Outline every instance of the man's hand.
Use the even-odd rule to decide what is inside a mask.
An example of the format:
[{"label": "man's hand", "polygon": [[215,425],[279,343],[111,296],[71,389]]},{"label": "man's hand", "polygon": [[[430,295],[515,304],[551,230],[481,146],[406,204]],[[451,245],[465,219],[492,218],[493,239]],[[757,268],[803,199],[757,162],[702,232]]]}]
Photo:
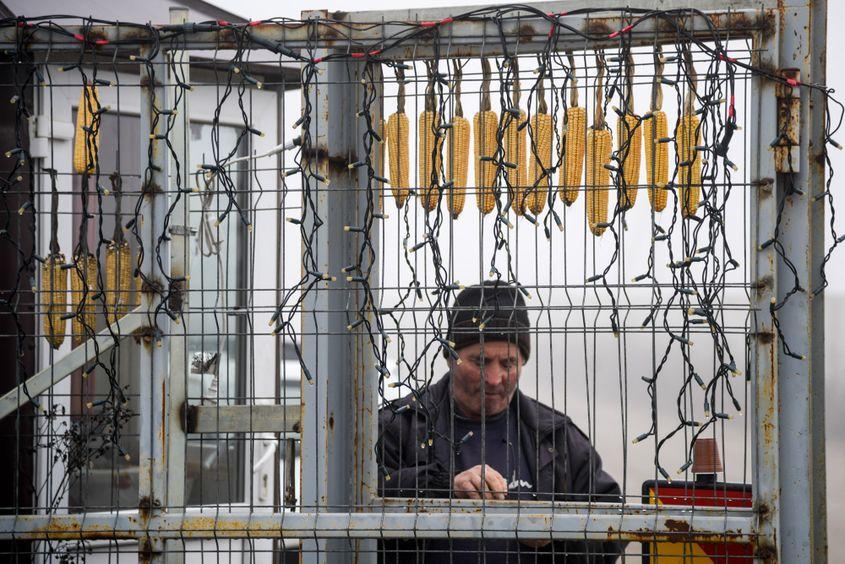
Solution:
[{"label": "man's hand", "polygon": [[[477,465],[456,475],[453,481],[453,490],[458,498],[476,499],[505,500],[508,490],[507,482],[501,474],[490,466]],[[484,481],[482,481],[482,468],[484,468]]]}]

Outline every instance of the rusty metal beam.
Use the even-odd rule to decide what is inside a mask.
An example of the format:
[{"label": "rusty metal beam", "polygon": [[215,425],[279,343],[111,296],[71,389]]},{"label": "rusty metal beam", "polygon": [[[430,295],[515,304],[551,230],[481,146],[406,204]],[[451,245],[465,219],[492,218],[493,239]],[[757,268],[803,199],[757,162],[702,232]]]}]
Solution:
[{"label": "rusty metal beam", "polygon": [[86,539],[145,539],[147,535],[164,539],[261,538],[350,539],[406,538],[413,533],[419,538],[476,538],[482,529],[487,538],[610,540],[739,543],[755,542],[753,513],[748,510],[696,508],[694,512],[686,509],[638,505],[567,503],[486,502],[483,506],[456,500],[439,504],[433,500],[418,500],[419,505],[405,506],[390,504],[373,513],[321,512],[257,514],[247,512],[183,513],[163,513],[145,520],[136,512],[51,516],[0,516],[0,538],[69,540]]}]

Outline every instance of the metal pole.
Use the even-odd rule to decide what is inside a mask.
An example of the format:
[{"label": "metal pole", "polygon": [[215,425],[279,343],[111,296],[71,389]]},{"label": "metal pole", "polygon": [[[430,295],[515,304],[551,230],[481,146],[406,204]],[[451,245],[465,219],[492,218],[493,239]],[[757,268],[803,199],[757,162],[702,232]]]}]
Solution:
[{"label": "metal pole", "polygon": [[[139,443],[139,516],[143,525],[160,515],[167,500],[167,464],[166,459],[169,426],[167,401],[169,382],[166,372],[169,368],[170,318],[162,312],[156,313],[160,297],[148,287],[142,287],[142,298],[148,309],[148,322],[152,337],[151,342],[146,342],[140,358],[139,375],[140,434]],[[166,70],[164,53],[145,47],[141,49],[141,66],[141,109],[140,114],[142,189],[144,201],[141,210],[141,235],[143,248],[148,250],[140,267],[148,283],[164,285],[167,281],[164,275],[169,273],[170,245],[164,234],[168,202],[166,188],[168,177],[168,155],[165,141],[156,137],[166,134],[167,116],[157,115],[157,110],[167,108],[164,80]],[[164,545],[162,538],[152,535],[139,542],[139,560],[143,562],[163,562]],[[158,245],[159,257],[152,255]]]},{"label": "metal pole", "polygon": [[[190,117],[188,101],[189,90],[177,86],[171,75],[167,88],[181,88],[181,97],[175,95],[173,106],[176,116],[172,130],[172,145],[175,158],[172,169],[173,177],[169,185],[170,198],[173,204],[168,233],[170,237],[170,269],[172,278],[185,278],[190,272],[190,255],[188,251],[188,242],[190,235],[187,195],[176,191],[178,177],[181,188],[188,188],[190,180]],[[186,443],[183,406],[186,400],[186,380],[188,372],[187,347],[189,315],[182,315],[182,325],[174,327],[180,334],[171,336],[169,340],[170,351],[169,376],[169,401],[167,459],[167,493],[166,506],[169,511],[185,509],[185,463]],[[169,54],[173,63],[170,72],[176,72],[183,82],[190,84],[190,67],[188,54],[184,51],[174,51]],[[182,544],[178,541],[167,541],[166,546],[166,563],[178,564],[184,561],[184,554],[179,551]],[[189,12],[187,8],[170,7],[170,24],[181,24],[189,21]],[[181,312],[189,312],[189,294],[186,282],[182,282],[179,291]]]},{"label": "metal pole", "polygon": [[[357,117],[364,89],[360,83],[365,66],[361,63],[320,63],[315,83],[303,89],[303,97],[309,97],[313,111],[310,127],[311,147],[304,147],[305,163],[330,181],[311,186],[317,214],[322,222],[313,245],[320,272],[337,277],[337,281],[319,282],[320,288],[308,294],[303,306],[302,331],[305,360],[313,376],[313,384],[302,378],[303,397],[301,483],[303,510],[319,512],[345,507],[361,509],[375,497],[377,487],[373,451],[376,435],[376,374],[370,346],[362,332],[346,327],[356,320],[365,296],[358,282],[347,282],[341,270],[346,265],[357,264],[361,241],[359,234],[345,231],[344,226],[362,226],[367,205],[366,175],[358,172],[367,168],[349,170],[346,165],[364,158],[362,118]],[[303,541],[303,562],[376,562],[375,541],[340,539]],[[377,254],[378,250],[378,225],[374,224],[370,236]],[[310,234],[314,221],[314,215],[308,211],[305,231]],[[303,19],[318,15],[326,17],[325,13],[304,12]],[[377,270],[371,270],[371,280],[377,280]],[[321,50],[317,56],[329,53]]]},{"label": "metal pole", "polygon": [[[750,102],[748,107],[750,144],[749,178],[753,187],[750,193],[752,260],[751,268],[753,316],[753,339],[748,353],[751,361],[750,373],[752,390],[752,460],[755,509],[760,537],[757,544],[757,554],[764,558],[777,553],[779,487],[778,458],[779,453],[777,380],[778,368],[775,360],[778,348],[777,338],[769,311],[771,300],[777,293],[776,256],[774,245],[761,249],[760,245],[772,237],[777,219],[777,198],[773,191],[776,174],[773,154],[767,147],[776,134],[776,108],[775,88],[772,81],[754,76],[750,81]],[[775,35],[766,35],[756,34],[754,64],[774,67],[778,58],[778,43]]]},{"label": "metal pole", "polygon": [[[785,562],[826,562],[826,528],[824,426],[824,335],[823,294],[813,295],[820,282],[818,274],[824,252],[825,200],[815,198],[825,191],[823,150],[826,142],[824,135],[825,109],[823,93],[803,87],[791,93],[800,97],[800,118],[797,131],[799,148],[795,165],[798,173],[778,175],[776,187],[776,198],[786,197],[782,220],[782,242],[786,256],[794,263],[803,290],[792,296],[778,314],[786,340],[791,348],[806,359],[791,358],[779,345],[777,358],[779,419],[780,521],[780,561]],[[826,22],[827,0],[779,5],[779,69],[796,69],[804,83],[825,84]],[[778,299],[792,286],[793,276],[784,261],[778,261]],[[793,185],[802,192],[788,193]]]}]

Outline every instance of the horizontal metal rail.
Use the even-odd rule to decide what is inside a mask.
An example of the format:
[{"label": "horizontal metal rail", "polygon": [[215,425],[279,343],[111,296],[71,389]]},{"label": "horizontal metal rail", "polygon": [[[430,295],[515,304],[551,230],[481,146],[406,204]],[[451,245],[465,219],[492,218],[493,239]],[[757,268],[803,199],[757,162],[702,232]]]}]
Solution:
[{"label": "horizontal metal rail", "polygon": [[285,405],[236,405],[214,406],[188,406],[186,419],[187,423],[186,432],[194,434],[205,433],[282,433],[289,439],[291,434],[298,434],[301,409],[300,404],[287,404]]},{"label": "horizontal metal rail", "polygon": [[754,514],[751,510],[700,508],[694,510],[640,505],[559,503],[494,502],[472,505],[460,501],[414,500],[410,507],[402,508],[400,503],[408,500],[397,500],[369,513],[333,512],[251,513],[244,510],[231,511],[169,513],[151,517],[146,524],[138,512],[45,516],[0,516],[0,539],[63,540],[94,539],[142,539],[148,536],[188,539],[239,538],[472,538],[533,539],[621,540],[647,542],[673,541],[684,542],[751,543],[755,541]]},{"label": "horizontal metal rail", "polygon": [[[249,27],[249,34],[257,40],[250,47],[259,50],[280,45],[297,53],[307,48],[333,49],[352,52],[378,50],[378,57],[393,59],[418,59],[430,56],[436,51],[440,57],[498,56],[503,54],[499,26],[494,22],[475,19],[459,20],[436,26],[436,33],[429,27],[420,26],[418,38],[393,46],[388,39],[397,34],[408,35],[408,23],[426,22],[428,17],[439,20],[444,12],[440,10],[405,10],[386,13],[366,12],[351,14],[316,11],[303,13],[315,23],[304,25],[300,22],[279,22],[259,24]],[[589,49],[618,46],[617,32],[629,24],[632,16],[619,7],[590,15],[560,15],[579,7],[570,2],[551,2],[533,6],[547,14],[557,14],[560,24],[555,44],[558,51]],[[775,30],[775,2],[739,1],[735,9],[691,14],[685,20],[685,33],[703,40],[747,37],[758,31]],[[138,46],[153,42],[149,30],[141,27],[106,25],[81,26],[69,25],[65,28],[72,34],[87,37],[92,49],[112,54],[115,46],[129,54],[137,54]],[[194,26],[180,29],[179,48],[189,50],[212,50],[241,48],[246,40],[241,32],[227,26]],[[25,34],[25,44],[28,49],[78,52],[81,40],[44,29],[7,27],[0,30],[0,49],[15,49],[19,43],[19,34]],[[501,30],[507,37],[520,36],[519,54],[534,53],[546,48],[550,27],[548,19],[523,15],[517,18],[515,12],[501,21]],[[678,32],[667,21],[659,18],[647,18],[629,31],[632,45],[651,45],[679,40]],[[689,2],[663,2],[659,9],[682,8],[689,7]],[[160,26],[161,38],[175,32]],[[456,15],[469,10],[457,8],[449,12]]]}]

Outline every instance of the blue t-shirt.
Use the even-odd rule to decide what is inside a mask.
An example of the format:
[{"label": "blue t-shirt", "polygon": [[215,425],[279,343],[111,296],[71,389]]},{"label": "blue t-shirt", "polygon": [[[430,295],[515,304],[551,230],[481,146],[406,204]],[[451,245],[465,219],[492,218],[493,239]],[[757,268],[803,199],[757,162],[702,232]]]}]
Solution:
[{"label": "blue t-shirt", "polygon": [[[515,402],[511,402],[510,408],[501,414],[487,418],[484,425],[479,421],[473,421],[456,414],[454,418],[453,441],[457,446],[453,461],[452,476],[483,463],[499,472],[508,483],[508,493],[506,499],[532,499],[535,488],[526,453],[527,448],[520,436],[520,426]],[[438,539],[426,542],[426,562],[441,564],[497,564],[526,563],[535,561],[535,550],[514,540],[494,539],[477,540],[469,539]],[[465,441],[457,445],[470,432],[471,436]],[[482,458],[482,444],[484,449]]]}]

